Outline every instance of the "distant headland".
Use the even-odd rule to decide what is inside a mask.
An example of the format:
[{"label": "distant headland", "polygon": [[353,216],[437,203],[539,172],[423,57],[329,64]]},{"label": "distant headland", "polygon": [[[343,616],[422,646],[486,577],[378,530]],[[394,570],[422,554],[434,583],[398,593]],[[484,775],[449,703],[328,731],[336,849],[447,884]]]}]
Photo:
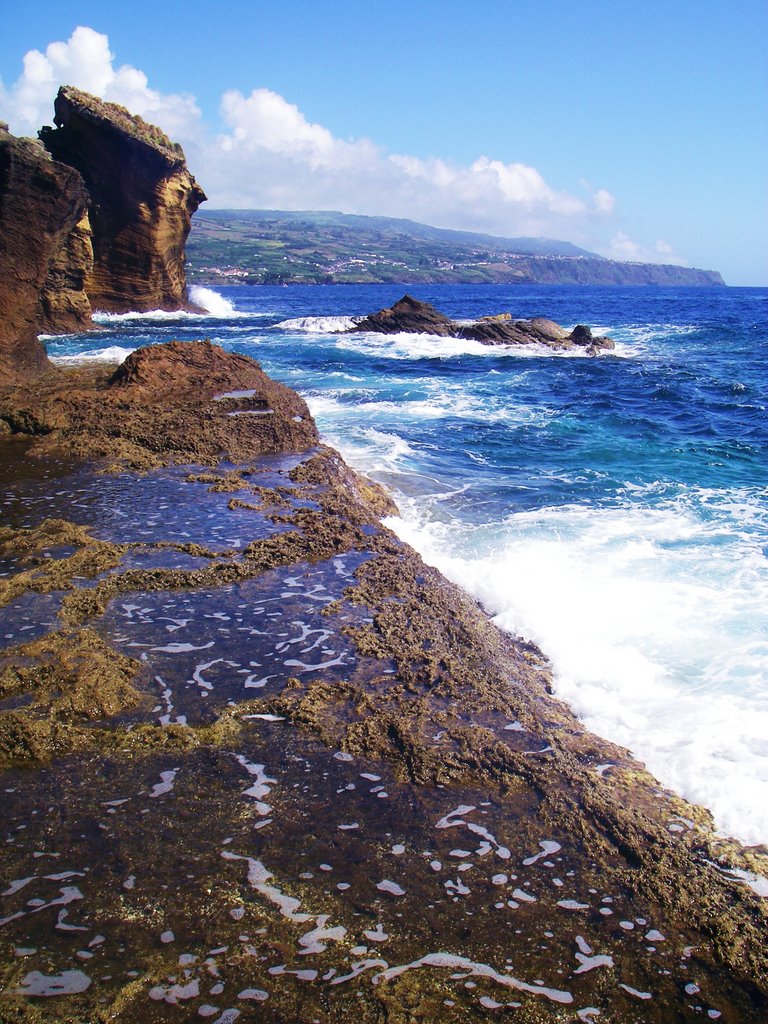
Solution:
[{"label": "distant headland", "polygon": [[508,238],[432,227],[409,220],[344,214],[335,212],[247,210],[207,210],[195,218],[187,247],[187,271],[191,283],[214,285],[259,284],[491,283],[508,284],[711,287],[725,284],[719,272],[671,265],[627,262],[608,259],[564,241],[530,237]]}]

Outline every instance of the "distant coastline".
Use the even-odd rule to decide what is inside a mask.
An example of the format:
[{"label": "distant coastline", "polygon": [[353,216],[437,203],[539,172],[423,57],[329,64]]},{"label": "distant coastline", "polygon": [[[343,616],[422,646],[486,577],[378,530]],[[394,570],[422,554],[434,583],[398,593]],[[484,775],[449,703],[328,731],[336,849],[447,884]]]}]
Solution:
[{"label": "distant coastline", "polygon": [[676,266],[610,260],[566,242],[540,238],[508,238],[432,227],[408,220],[311,211],[207,210],[194,218],[186,252],[188,281],[212,286],[278,284],[512,284],[531,285],[721,287],[726,284],[718,271]]}]

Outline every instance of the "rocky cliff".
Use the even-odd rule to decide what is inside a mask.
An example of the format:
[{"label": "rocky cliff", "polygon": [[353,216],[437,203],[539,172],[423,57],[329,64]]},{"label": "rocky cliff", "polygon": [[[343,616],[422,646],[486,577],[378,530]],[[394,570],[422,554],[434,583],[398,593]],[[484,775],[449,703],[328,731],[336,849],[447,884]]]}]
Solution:
[{"label": "rocky cliff", "polygon": [[55,128],[43,128],[39,136],[54,158],[79,170],[92,200],[89,213],[94,257],[92,269],[85,280],[85,288],[92,308],[115,312],[157,309],[176,310],[187,306],[184,251],[193,213],[206,197],[189,171],[181,147],[171,142],[163,132],[117,105],[106,102],[70,86],[60,88],[55,103]]},{"label": "rocky cliff", "polygon": [[[89,197],[80,174],[72,168],[54,160],[37,141],[15,138],[0,124],[0,381],[7,383],[22,382],[39,374],[48,366],[44,348],[38,339],[41,291],[50,272],[61,285],[64,278],[72,279],[72,274],[59,260],[70,237],[78,237],[83,260],[88,247],[82,225],[87,209]],[[60,319],[71,292],[66,288],[49,307],[52,317]],[[81,317],[91,320],[84,293],[80,289]],[[68,256],[63,263],[72,262]]]}]

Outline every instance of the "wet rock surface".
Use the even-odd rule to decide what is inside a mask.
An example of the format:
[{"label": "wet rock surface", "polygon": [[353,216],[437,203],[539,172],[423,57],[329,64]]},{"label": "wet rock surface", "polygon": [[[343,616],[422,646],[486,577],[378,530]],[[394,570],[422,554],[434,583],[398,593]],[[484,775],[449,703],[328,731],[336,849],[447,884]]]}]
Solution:
[{"label": "wet rock surface", "polygon": [[568,349],[581,346],[587,354],[596,355],[599,351],[614,349],[614,342],[609,337],[594,337],[589,327],[579,324],[570,333],[551,320],[539,317],[528,320],[515,320],[507,313],[486,316],[474,321],[454,321],[427,304],[406,295],[391,307],[372,314],[358,322],[352,330],[390,334],[399,333],[424,333],[447,337],[470,338],[489,345],[539,344],[554,349]]},{"label": "wet rock surface", "polygon": [[207,342],[195,343],[172,342],[136,350],[117,370],[104,368],[57,372],[29,385],[23,392],[13,389],[0,390],[0,419],[15,436],[36,438],[35,450],[40,455],[63,450],[80,457],[106,458],[111,464],[143,469],[174,462],[215,463],[222,459],[241,460],[266,452],[302,450],[317,442],[317,431],[305,403],[294,391],[267,377],[253,359],[227,352]]},{"label": "wet rock surface", "polygon": [[[716,839],[707,814],[664,791],[625,751],[586,732],[551,692],[548,666],[538,649],[499,633],[478,607],[384,528],[378,518],[394,510],[385,494],[350,471],[332,450],[312,445],[301,454],[264,454],[214,468],[188,465],[106,475],[68,460],[25,475],[18,459],[4,459],[4,529],[0,531],[0,777],[4,809],[0,846],[0,1020],[11,1022],[330,1021],[452,1022],[510,1017],[527,1021],[763,1021],[767,1010],[766,913],[758,895],[717,868],[718,858],[759,869],[759,851],[749,861]],[[119,374],[117,391],[163,391],[142,357]],[[48,601],[35,636],[29,636],[30,603]]]}]

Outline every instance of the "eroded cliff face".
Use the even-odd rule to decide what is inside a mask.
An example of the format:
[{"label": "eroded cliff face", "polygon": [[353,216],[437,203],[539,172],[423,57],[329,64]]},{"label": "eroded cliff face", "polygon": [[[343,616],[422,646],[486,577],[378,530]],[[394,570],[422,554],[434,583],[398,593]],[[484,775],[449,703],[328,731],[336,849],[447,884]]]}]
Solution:
[{"label": "eroded cliff face", "polygon": [[39,135],[52,157],[79,170],[92,200],[89,212],[94,261],[84,284],[92,308],[114,312],[157,309],[176,310],[188,306],[184,262],[184,250],[192,215],[206,196],[189,171],[181,147],[172,143],[162,131],[117,105],[105,102],[68,85],[60,89],[55,102],[55,129],[45,127]]},{"label": "eroded cliff face", "polygon": [[[41,291],[51,269],[56,263],[72,232],[82,221],[87,209],[89,197],[81,175],[74,169],[53,159],[38,142],[14,137],[0,123],[0,382],[7,384],[21,383],[37,376],[49,366],[44,347],[37,338]],[[82,292],[81,316],[90,322],[87,300]]]},{"label": "eroded cliff face", "polygon": [[86,283],[93,271],[93,255],[92,236],[89,215],[86,210],[67,238],[62,248],[52,263],[41,292],[38,313],[38,330],[45,334],[63,334],[86,330],[92,326],[90,301],[86,292]]}]

